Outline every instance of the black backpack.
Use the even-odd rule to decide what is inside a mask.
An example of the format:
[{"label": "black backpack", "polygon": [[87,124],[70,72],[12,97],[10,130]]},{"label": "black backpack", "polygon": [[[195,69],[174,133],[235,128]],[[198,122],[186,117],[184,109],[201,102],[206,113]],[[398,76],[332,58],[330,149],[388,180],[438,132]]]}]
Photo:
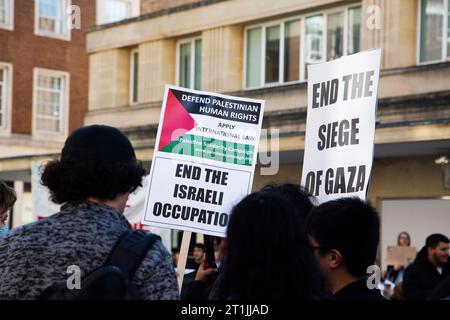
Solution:
[{"label": "black backpack", "polygon": [[138,289],[132,281],[133,276],[149,250],[160,237],[154,234],[141,231],[132,231],[131,230],[123,233],[117,241],[111,252],[103,265],[89,273],[81,279],[81,289],[68,289],[66,282],[55,283],[43,291],[37,300],[136,300],[140,299]]}]

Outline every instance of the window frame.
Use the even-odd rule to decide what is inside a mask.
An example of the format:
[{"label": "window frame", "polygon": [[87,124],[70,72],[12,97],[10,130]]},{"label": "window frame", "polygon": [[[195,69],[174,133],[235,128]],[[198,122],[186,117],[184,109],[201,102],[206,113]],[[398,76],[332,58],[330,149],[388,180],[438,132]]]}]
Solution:
[{"label": "window frame", "polygon": [[[195,66],[196,68],[195,59],[195,42],[198,40],[202,41],[202,37],[200,36],[194,36],[196,37],[186,38],[177,41],[176,46],[176,84],[177,86],[181,86],[180,81],[180,50],[181,45],[189,43],[191,43],[191,53],[190,80],[191,86],[187,89],[197,90],[201,90],[201,88],[195,89]],[[201,80],[202,79],[202,75],[200,75]],[[202,61],[200,61],[200,64],[202,64]],[[202,46],[203,48],[203,44],[202,42]]]},{"label": "window frame", "polygon": [[[130,50],[130,74],[129,103],[131,105],[135,105],[139,103],[139,48],[134,48]],[[137,86],[136,91],[137,89],[137,94],[136,101],[134,101],[134,93],[135,85],[134,81],[135,73],[134,67],[135,57],[134,59],[136,52],[137,54],[137,65],[138,69],[137,76],[138,74],[137,82]]]},{"label": "window frame", "polygon": [[[348,51],[348,29],[349,31],[348,11],[353,8],[362,7],[362,3],[355,3],[347,5],[343,5],[323,10],[311,12],[307,13],[250,25],[245,27],[243,40],[244,44],[243,57],[244,57],[242,77],[244,90],[249,90],[287,85],[298,83],[307,83],[306,72],[307,65],[305,61],[306,53],[306,19],[312,17],[320,15],[324,16],[323,33],[323,41],[322,56],[325,57],[322,62],[329,61],[327,55],[327,32],[328,22],[327,24],[328,15],[340,12],[343,12],[344,25],[343,56],[347,55]],[[299,46],[300,44],[299,61],[299,80],[289,81],[284,82],[284,60],[285,38],[285,24],[293,21],[299,21],[300,27],[299,33],[300,37]],[[262,42],[261,47],[261,65],[260,86],[247,87],[247,46],[248,30],[261,27],[261,38]],[[280,33],[279,82],[265,83],[265,70],[266,28],[279,25]]]},{"label": "window frame", "polygon": [[4,123],[0,127],[0,136],[6,136],[10,135],[11,131],[12,117],[12,111],[13,89],[13,64],[5,62],[0,62],[0,69],[6,70],[6,82],[4,78],[3,82],[7,85],[2,86],[3,92],[0,94],[4,93],[6,95],[1,99],[4,108],[3,119],[5,119]]},{"label": "window frame", "polygon": [[434,60],[421,62],[421,51],[422,45],[421,41],[422,23],[422,0],[418,0],[418,6],[417,29],[417,33],[416,40],[417,44],[416,49],[416,59],[417,65],[428,65],[450,61],[450,58],[448,50],[448,43],[450,36],[448,33],[448,29],[450,26],[449,14],[450,0],[443,0],[443,9],[444,13],[443,16],[442,37],[442,41],[441,58]]},{"label": "window frame", "polygon": [[2,29],[12,31],[14,30],[14,11],[15,5],[14,1],[16,0],[9,0],[6,12],[7,16],[7,21],[4,23],[0,23],[0,29]]},{"label": "window frame", "polygon": [[63,0],[63,8],[62,12],[63,14],[62,23],[63,33],[61,34],[40,29],[39,24],[39,17],[40,19],[39,10],[39,4],[41,0],[35,0],[35,11],[34,16],[35,24],[34,31],[35,35],[67,41],[71,41],[71,37],[72,29],[68,27],[68,9],[72,4],[72,0]]},{"label": "window frame", "polygon": [[[111,22],[105,22],[104,16],[101,14],[105,12],[104,8],[108,0],[96,0],[96,25],[100,25],[114,23],[123,20],[119,20]],[[121,1],[130,3],[131,7],[131,9],[130,16],[125,19],[129,19],[140,15],[140,0],[121,0]]]},{"label": "window frame", "polygon": [[[32,136],[41,139],[49,139],[55,141],[63,141],[68,134],[69,126],[70,104],[70,74],[69,72],[51,69],[34,67],[33,70],[33,91],[32,114]],[[43,75],[53,77],[59,77],[63,78],[63,84],[62,82],[63,89],[61,90],[62,96],[60,100],[62,104],[60,112],[60,116],[61,130],[57,132],[45,131],[37,129],[37,116],[38,94],[38,79],[39,75]]]}]

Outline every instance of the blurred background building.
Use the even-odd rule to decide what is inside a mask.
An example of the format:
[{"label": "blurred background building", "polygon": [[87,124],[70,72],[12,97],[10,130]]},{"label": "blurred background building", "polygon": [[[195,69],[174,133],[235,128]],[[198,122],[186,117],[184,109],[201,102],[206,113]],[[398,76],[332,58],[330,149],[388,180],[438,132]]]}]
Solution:
[{"label": "blurred background building", "polygon": [[[324,0],[220,0],[175,1],[123,0],[71,1],[81,7],[81,30],[71,30],[71,36],[64,35],[65,29],[57,25],[64,13],[55,9],[65,5],[64,0],[0,0],[0,76],[3,135],[1,141],[0,178],[15,182],[17,188],[28,179],[30,164],[34,157],[57,153],[65,136],[71,130],[83,124],[107,124],[121,128],[132,140],[138,155],[149,166],[158,125],[164,84],[175,84],[184,87],[266,100],[266,109],[263,128],[279,130],[279,147],[270,139],[262,139],[260,151],[280,152],[280,168],[276,175],[262,175],[258,165],[254,186],[255,190],[269,182],[300,182],[304,144],[307,96],[307,65],[326,61],[371,48],[383,48],[377,119],[375,158],[369,194],[369,199],[381,213],[383,226],[383,245],[395,244],[397,234],[404,229],[411,233],[413,245],[422,246],[426,235],[431,232],[450,233],[450,72],[450,0],[372,0],[350,1]],[[54,138],[39,138],[41,130],[52,131]],[[21,152],[13,153],[18,145]],[[41,27],[47,29],[42,36]]]}]

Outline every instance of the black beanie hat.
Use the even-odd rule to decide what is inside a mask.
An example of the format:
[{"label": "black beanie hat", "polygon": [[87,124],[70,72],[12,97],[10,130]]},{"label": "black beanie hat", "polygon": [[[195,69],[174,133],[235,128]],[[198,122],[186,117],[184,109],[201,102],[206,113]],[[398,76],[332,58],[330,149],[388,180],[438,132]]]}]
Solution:
[{"label": "black beanie hat", "polygon": [[61,161],[128,161],[136,159],[134,150],[129,140],[122,132],[115,128],[103,125],[91,125],[76,129],[68,137],[62,150]]}]

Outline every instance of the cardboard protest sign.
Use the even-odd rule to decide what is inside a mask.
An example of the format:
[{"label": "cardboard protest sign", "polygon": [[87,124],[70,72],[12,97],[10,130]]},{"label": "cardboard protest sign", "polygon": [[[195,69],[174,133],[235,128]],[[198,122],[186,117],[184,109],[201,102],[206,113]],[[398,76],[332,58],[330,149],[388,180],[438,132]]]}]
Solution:
[{"label": "cardboard protest sign", "polygon": [[373,157],[376,111],[381,53],[381,48],[348,56],[333,61],[308,66],[308,103],[304,159],[301,183],[310,193],[317,197],[319,203],[342,197],[357,196],[365,201],[368,187]]},{"label": "cardboard protest sign", "polygon": [[150,186],[142,223],[150,225],[183,230],[224,237],[231,207],[251,191],[265,101],[228,96],[207,92],[191,90],[173,86],[166,86],[150,175]]},{"label": "cardboard protest sign", "polygon": [[386,264],[389,265],[394,265],[392,266],[398,265],[406,267],[407,266],[412,262],[413,262],[416,257],[417,253],[417,251],[415,247],[407,246],[388,246],[387,249],[387,253]]},{"label": "cardboard protest sign", "polygon": [[[141,224],[141,218],[144,208],[149,182],[149,177],[145,176],[142,182],[143,187],[139,188],[133,193],[129,197],[124,211],[124,215],[134,229],[150,231],[160,236],[165,247],[170,251],[171,247],[171,235],[170,230],[156,227],[150,229],[150,228]],[[50,199],[50,192],[46,186],[44,186],[40,183],[42,170],[41,164],[37,162],[32,162],[31,180],[33,203],[33,210],[37,220],[43,219],[60,211],[60,205],[53,203]]]}]

